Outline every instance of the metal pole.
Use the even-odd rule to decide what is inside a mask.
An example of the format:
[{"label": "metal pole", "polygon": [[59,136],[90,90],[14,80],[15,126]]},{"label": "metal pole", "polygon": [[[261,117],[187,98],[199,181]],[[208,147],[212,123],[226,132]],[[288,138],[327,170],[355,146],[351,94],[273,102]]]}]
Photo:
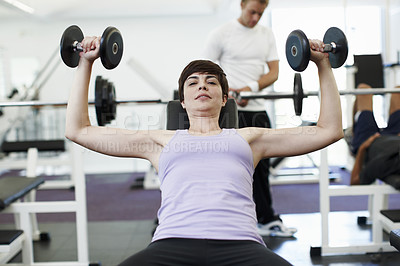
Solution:
[{"label": "metal pole", "polygon": [[[352,89],[340,91],[339,92],[340,95],[361,95],[372,94],[377,95],[391,93],[400,93],[400,88],[374,88],[372,89]],[[290,98],[294,98],[294,93],[281,93],[277,92],[273,93],[268,93],[246,92],[241,92],[239,96],[242,99],[255,99],[262,98],[272,100]],[[320,91],[312,91],[310,92],[304,92],[304,98],[311,96],[318,96]]]},{"label": "metal pole", "polygon": [[[59,52],[59,47],[57,47],[57,49],[53,52],[48,60],[42,68],[38,73],[33,81],[29,87],[29,89],[33,88],[44,73],[49,66],[50,66],[52,61],[56,58],[58,59],[57,55]],[[51,74],[54,72],[54,69],[52,69]]]},{"label": "metal pole", "polygon": [[[62,101],[58,102],[34,101],[29,101],[13,102],[9,101],[11,102],[0,102],[0,107],[31,107],[52,106],[66,106],[68,102]],[[123,100],[115,101],[116,104],[133,103],[140,104],[161,103],[166,103],[160,99],[156,99],[154,100]],[[96,103],[93,101],[89,101],[88,103],[89,105],[93,105]]]},{"label": "metal pole", "polygon": [[[295,97],[293,93],[275,92],[270,93],[246,92],[241,92],[238,97],[242,99],[258,99],[262,98],[271,100],[282,99],[292,99]],[[372,94],[377,95],[391,93],[400,93],[400,88],[374,88],[372,89],[351,89],[342,91],[338,91],[340,95],[359,95]],[[66,106],[68,102],[57,102],[35,101],[29,101],[13,102],[0,102],[0,107],[15,107],[30,106],[34,107],[47,106]],[[116,104],[131,103],[143,104],[158,103],[167,103],[159,98],[154,100],[121,100],[115,101]],[[311,92],[304,92],[304,98],[311,96],[318,96],[320,91],[313,91]],[[95,104],[95,101],[90,101],[87,103],[91,105]]]},{"label": "metal pole", "polygon": [[293,93],[275,92],[271,93],[265,92],[261,93],[255,92],[242,92],[239,94],[239,98],[244,99],[257,99],[262,98],[271,100],[280,99],[290,99],[294,98],[294,94]]},{"label": "metal pole", "polygon": [[350,90],[339,91],[339,94],[342,95],[361,95],[372,94],[377,95],[391,93],[400,93],[400,88],[375,88],[371,89],[348,89]]}]

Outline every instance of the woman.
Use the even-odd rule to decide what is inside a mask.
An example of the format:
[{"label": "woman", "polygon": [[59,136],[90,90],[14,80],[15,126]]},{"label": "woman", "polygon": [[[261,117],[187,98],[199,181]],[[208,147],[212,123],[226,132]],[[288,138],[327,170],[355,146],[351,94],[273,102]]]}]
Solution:
[{"label": "woman", "polygon": [[161,183],[162,200],[158,215],[159,223],[151,244],[147,248],[124,261],[121,265],[286,265],[290,264],[268,249],[255,229],[257,223],[252,195],[252,177],[255,167],[262,158],[294,156],[311,152],[322,148],[342,138],[341,112],[339,95],[327,54],[323,52],[323,42],[315,40],[311,41],[311,60],[315,62],[318,68],[321,90],[321,109],[317,126],[282,129],[253,128],[231,129],[220,129],[218,122],[219,115],[228,98],[228,86],[224,72],[218,65],[206,60],[197,60],[190,63],[183,71],[179,80],[180,101],[188,114],[190,125],[188,130],[169,131],[165,130],[152,130],[132,131],[124,129],[111,129],[90,125],[88,113],[88,89],[93,62],[99,57],[100,37],[87,37],[82,42],[83,49],[68,103],[66,123],[66,137],[82,146],[107,155],[122,157],[142,158],[148,160],[158,172]]}]

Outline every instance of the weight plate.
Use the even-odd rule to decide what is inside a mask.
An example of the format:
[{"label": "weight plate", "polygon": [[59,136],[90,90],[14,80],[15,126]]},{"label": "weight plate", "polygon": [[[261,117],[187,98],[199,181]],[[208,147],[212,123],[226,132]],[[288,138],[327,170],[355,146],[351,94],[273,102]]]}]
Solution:
[{"label": "weight plate", "polygon": [[97,122],[99,126],[104,126],[105,124],[102,107],[103,105],[102,95],[103,91],[103,83],[104,81],[101,76],[97,76],[96,78],[95,85],[95,106]]},{"label": "weight plate", "polygon": [[300,30],[293,30],[289,35],[286,42],[286,54],[287,60],[292,69],[296,71],[300,72],[304,71],[307,67],[310,59],[310,48],[309,41],[306,35]]},{"label": "weight plate", "polygon": [[116,96],[115,87],[113,83],[111,83],[110,100],[110,119],[113,120],[116,118],[116,108],[117,104],[116,101]]},{"label": "weight plate", "polygon": [[105,114],[106,118],[106,122],[107,124],[114,120],[116,116],[116,112],[115,95],[115,89],[113,83],[109,82],[107,82],[107,87],[106,89],[107,93],[106,97],[107,109]]},{"label": "weight plate", "polygon": [[106,69],[112,69],[116,67],[120,62],[122,57],[123,51],[123,41],[121,33],[117,29],[113,27],[107,27],[102,35],[100,49],[100,55],[102,63]]},{"label": "weight plate", "polygon": [[72,25],[65,30],[62,36],[60,43],[60,51],[61,57],[64,63],[68,66],[72,68],[76,67],[78,65],[80,56],[78,51],[74,51],[73,45],[75,41],[81,42],[83,40],[84,36],[81,30],[78,26],[74,25]]},{"label": "weight plate", "polygon": [[102,91],[101,89],[102,96],[101,94],[102,99],[101,112],[102,117],[101,120],[103,124],[104,125],[109,124],[110,120],[107,118],[108,114],[110,108],[108,102],[108,84],[109,84],[107,79],[103,79],[102,86]]},{"label": "weight plate", "polygon": [[295,112],[296,115],[299,116],[302,114],[302,107],[303,103],[304,93],[302,86],[302,82],[301,75],[300,73],[295,73],[294,82],[293,92],[294,96],[293,97]]},{"label": "weight plate", "polygon": [[336,27],[330,27],[326,32],[324,36],[323,41],[325,44],[331,44],[332,42],[336,44],[336,50],[334,53],[332,52],[329,53],[329,59],[332,68],[338,68],[342,66],[345,62],[347,60],[348,54],[348,44],[347,39],[343,31]]}]

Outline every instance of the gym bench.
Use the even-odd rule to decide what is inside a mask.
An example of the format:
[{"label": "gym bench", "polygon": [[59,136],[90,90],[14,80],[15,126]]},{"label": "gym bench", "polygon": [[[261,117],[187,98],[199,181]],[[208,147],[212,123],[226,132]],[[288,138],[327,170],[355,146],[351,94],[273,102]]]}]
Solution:
[{"label": "gym bench", "polygon": [[[316,256],[338,254],[380,253],[381,252],[392,252],[397,250],[388,241],[384,239],[383,231],[390,232],[391,230],[400,228],[400,210],[388,210],[388,196],[392,194],[399,194],[400,192],[390,185],[380,180],[376,180],[375,183],[368,185],[330,185],[329,180],[329,174],[327,148],[325,148],[319,152],[321,153],[319,192],[320,191],[321,234],[321,247],[311,247],[310,252],[310,256]],[[357,222],[358,225],[366,225],[368,220],[371,222],[371,239],[368,243],[352,244],[348,244],[340,246],[336,245],[331,245],[329,239],[329,225],[330,197],[347,196],[356,196],[359,195],[368,195],[368,205],[369,217],[358,217]],[[345,139],[348,145],[351,138],[347,134],[351,129],[345,130]]]},{"label": "gym bench", "polygon": [[[48,166],[56,166],[73,165],[72,158],[69,156],[64,156],[67,149],[66,144],[64,139],[58,139],[54,140],[41,140],[19,141],[4,141],[1,146],[1,152],[9,156],[4,158],[0,162],[0,168],[11,169],[25,169],[30,162],[27,158],[16,157],[12,157],[11,154],[16,153],[26,153],[31,148],[35,148],[38,152],[45,153],[51,153],[51,156],[42,156],[37,158],[38,162],[33,164]],[[73,188],[74,184],[73,175],[70,175],[70,179],[56,180],[48,180],[39,189],[68,189]],[[31,176],[36,176],[35,170],[31,173]]]},{"label": "gym bench", "polygon": [[[40,177],[33,178],[23,177],[17,176],[19,177],[5,177],[0,179],[0,211],[4,210],[14,202],[19,200],[32,191],[36,189],[46,181]],[[0,264],[4,264],[14,257],[22,248],[22,245],[25,238],[23,231],[17,229],[15,230],[0,230]]]},{"label": "gym bench", "polygon": [[[321,247],[310,247],[310,257],[325,255],[346,254],[375,253],[386,252],[392,252],[396,250],[389,242],[384,239],[383,233],[384,229],[389,232],[395,227],[400,228],[400,223],[395,223],[383,214],[388,206],[388,195],[400,193],[400,192],[391,186],[380,181],[370,185],[329,185],[329,171],[327,161],[327,151],[325,147],[321,152],[320,179],[319,187],[320,193],[321,232]],[[355,196],[357,195],[368,195],[368,206],[371,223],[371,240],[365,243],[338,245],[331,245],[329,238],[329,224],[330,202],[330,197],[341,196]],[[366,223],[366,217],[360,217],[365,219],[358,218],[358,224],[362,225]]]},{"label": "gym bench", "polygon": [[[2,213],[11,213],[15,214],[15,223],[17,229],[10,232],[4,231],[5,243],[10,242],[8,245],[0,246],[0,252],[8,253],[18,253],[18,249],[21,245],[22,255],[22,264],[17,265],[61,265],[65,266],[70,265],[90,265],[89,261],[87,228],[86,195],[85,175],[83,171],[82,156],[82,151],[76,144],[70,144],[68,151],[68,160],[70,167],[71,185],[63,188],[74,187],[75,200],[66,201],[47,201],[39,202],[35,201],[34,195],[38,186],[31,189],[29,193],[25,195],[27,199],[23,202],[13,201],[2,210]],[[35,262],[34,258],[32,241],[36,239],[38,234],[36,218],[36,213],[67,213],[70,212],[75,213],[76,225],[77,261],[51,262]],[[55,141],[35,141],[3,143],[2,147],[3,153],[22,152],[27,152],[26,159],[17,161],[14,157],[9,160],[2,160],[1,165],[7,169],[17,169],[26,168],[26,177],[11,177],[1,182],[13,182],[20,179],[26,179],[39,181],[43,179],[35,177],[38,164],[47,165],[60,165],[59,158],[38,158],[38,151],[55,152],[62,152],[67,151],[64,140],[57,140]],[[14,256],[10,254],[2,258],[0,253],[0,264],[5,263]],[[46,180],[46,182],[40,184],[40,189],[44,188],[48,182],[61,182],[57,180]],[[4,197],[5,202],[10,202],[9,197]],[[10,161],[10,167],[7,167],[8,163],[3,161]],[[14,198],[18,198],[12,194]]]},{"label": "gym bench", "polygon": [[399,251],[400,251],[400,229],[395,229],[390,232],[390,244],[394,247]]}]

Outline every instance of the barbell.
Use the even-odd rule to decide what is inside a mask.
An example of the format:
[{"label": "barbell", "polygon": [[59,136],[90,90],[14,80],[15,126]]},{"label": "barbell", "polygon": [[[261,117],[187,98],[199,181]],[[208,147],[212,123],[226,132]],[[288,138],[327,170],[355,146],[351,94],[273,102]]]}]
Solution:
[{"label": "barbell", "polygon": [[[160,103],[165,103],[160,99],[138,100],[116,100],[115,87],[113,83],[108,81],[107,79],[103,79],[101,76],[97,76],[95,82],[95,97],[94,101],[89,101],[88,104],[95,106],[96,116],[97,122],[99,126],[103,126],[110,123],[116,116],[116,104],[133,103],[139,104]],[[34,107],[38,108],[46,106],[66,106],[68,102],[62,101],[29,101],[13,102],[0,102],[0,107]]]},{"label": "barbell", "polygon": [[[296,71],[300,72],[304,71],[307,67],[309,63],[310,59],[310,48],[309,41],[307,37],[303,31],[299,30],[293,30],[289,35],[287,39],[285,48],[287,60],[292,69]],[[347,39],[344,33],[339,28],[335,27],[330,27],[326,32],[323,39],[323,43],[325,44],[324,51],[329,53],[329,60],[331,64],[332,68],[336,68],[340,67],[344,64],[347,59],[348,53],[348,46]]]},{"label": "barbell", "polygon": [[[123,51],[123,41],[121,33],[114,27],[109,26],[105,29],[101,37],[100,44],[100,55],[101,61],[103,65],[106,69],[112,69],[116,67],[120,62],[122,57]],[[64,63],[68,66],[73,68],[78,66],[80,56],[79,55],[80,52],[83,51],[81,43],[84,38],[83,33],[79,27],[75,25],[72,25],[65,30],[61,38],[60,43],[60,51],[61,57]]]},{"label": "barbell", "polygon": [[[114,84],[105,79],[100,76],[97,76],[95,82],[95,97],[94,101],[89,101],[89,105],[95,105],[97,123],[100,127],[110,123],[116,116],[116,108],[117,104],[131,103],[142,104],[167,103],[160,99],[138,100],[116,100],[116,92]],[[237,99],[259,99],[261,98],[269,100],[288,99],[293,99],[295,114],[299,116],[302,112],[303,103],[303,99],[312,96],[319,96],[319,91],[305,92],[303,89],[301,74],[299,73],[295,73],[294,78],[293,93],[279,92],[269,92],[265,93],[244,91],[237,95]],[[52,102],[40,101],[31,101],[13,102],[0,102],[0,107],[35,107],[39,108],[45,106],[66,106],[68,102],[56,101]],[[374,88],[372,89],[352,89],[339,91],[339,95],[361,95],[369,94],[380,95],[388,93],[400,93],[400,88]]]},{"label": "barbell", "polygon": [[[243,91],[238,94],[237,95],[238,100],[243,99],[260,99],[260,98],[269,100],[286,99],[293,99],[295,113],[297,116],[301,116],[303,104],[303,99],[312,96],[319,96],[319,91],[306,92],[303,90],[301,74],[295,72],[293,89],[293,93],[277,92],[255,92]],[[400,88],[373,88],[369,89],[351,89],[338,91],[340,95],[365,95],[369,94],[376,95],[381,95],[389,93],[400,93]]]}]

